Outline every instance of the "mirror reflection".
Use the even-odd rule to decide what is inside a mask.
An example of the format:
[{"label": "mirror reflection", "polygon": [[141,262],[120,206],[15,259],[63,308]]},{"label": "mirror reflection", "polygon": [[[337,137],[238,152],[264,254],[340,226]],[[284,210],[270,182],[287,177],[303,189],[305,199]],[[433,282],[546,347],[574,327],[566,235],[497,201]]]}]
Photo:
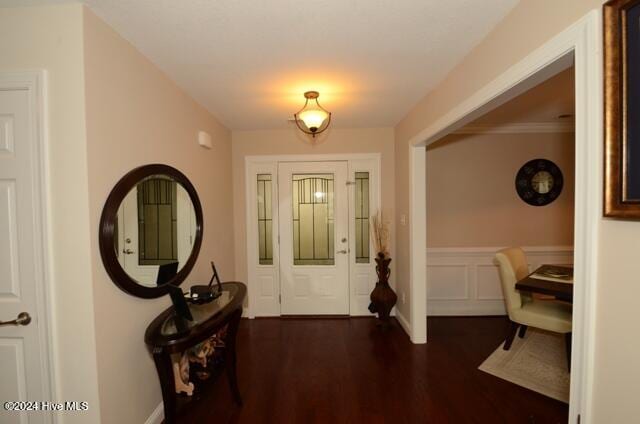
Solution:
[{"label": "mirror reflection", "polygon": [[117,235],[114,239],[116,253],[120,264],[130,277],[143,286],[152,287],[164,284],[172,279],[187,261],[192,251],[196,232],[195,210],[187,191],[178,183],[167,175],[152,175],[139,182],[127,195],[119,206],[115,231]]}]

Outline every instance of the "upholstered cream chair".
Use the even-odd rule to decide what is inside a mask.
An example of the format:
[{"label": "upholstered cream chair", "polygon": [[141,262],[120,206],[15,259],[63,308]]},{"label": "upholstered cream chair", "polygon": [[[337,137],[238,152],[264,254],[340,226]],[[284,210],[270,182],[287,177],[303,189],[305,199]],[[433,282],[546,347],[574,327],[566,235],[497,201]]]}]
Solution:
[{"label": "upholstered cream chair", "polygon": [[570,357],[572,322],[572,306],[568,303],[544,300],[537,300],[526,293],[522,293],[515,288],[516,283],[527,276],[529,272],[526,256],[521,248],[507,248],[497,252],[496,257],[499,266],[500,276],[505,304],[511,324],[510,330],[504,344],[504,350],[509,350],[520,326],[519,336],[523,338],[529,326],[558,333],[564,334],[566,343],[568,364]]}]

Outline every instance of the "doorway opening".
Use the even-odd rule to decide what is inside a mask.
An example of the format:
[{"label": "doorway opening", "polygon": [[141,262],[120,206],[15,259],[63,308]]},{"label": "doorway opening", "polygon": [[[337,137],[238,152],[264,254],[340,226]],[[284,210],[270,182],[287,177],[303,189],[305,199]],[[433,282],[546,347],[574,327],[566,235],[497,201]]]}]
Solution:
[{"label": "doorway opening", "polygon": [[[477,378],[488,383],[499,379],[514,384],[513,389],[503,396],[509,404],[525,404],[534,397],[539,404],[532,415],[545,421],[567,421],[570,373],[569,365],[572,305],[570,275],[573,267],[575,198],[575,124],[574,66],[571,66],[427,147],[426,156],[427,225],[427,314],[429,327],[435,330],[432,342],[441,341],[441,328],[459,329],[462,325],[475,329],[475,336],[462,339],[468,354],[464,365],[472,372],[483,371]],[[512,265],[497,262],[496,254],[506,247],[523,252],[523,268],[513,265],[519,278],[546,268],[567,273],[566,281],[537,280],[541,285],[525,290],[506,286],[518,280],[506,278],[500,268]],[[519,337],[512,338],[514,322],[510,318],[521,320]],[[564,322],[562,326],[547,325],[549,317]],[[543,399],[530,391],[544,394]]]},{"label": "doorway opening", "polygon": [[425,147],[501,105],[575,63],[575,175],[574,280],[581,283],[573,285],[573,339],[572,344],[569,421],[575,421],[589,411],[593,376],[592,364],[594,353],[593,337],[598,255],[598,227],[602,209],[602,166],[593,166],[602,160],[602,70],[600,20],[600,11],[593,11],[516,64],[409,141],[410,172],[410,217],[411,227],[410,250],[411,338],[414,343],[427,342],[426,321],[426,267],[428,256],[423,253],[426,249],[426,208]]},{"label": "doorway opening", "polygon": [[454,316],[505,315],[505,307],[497,268],[494,263],[495,253],[502,248],[516,246],[523,248],[533,269],[544,263],[569,264],[573,262],[575,198],[575,179],[574,70],[572,66],[427,147],[426,158],[428,279],[427,288],[427,316]]}]

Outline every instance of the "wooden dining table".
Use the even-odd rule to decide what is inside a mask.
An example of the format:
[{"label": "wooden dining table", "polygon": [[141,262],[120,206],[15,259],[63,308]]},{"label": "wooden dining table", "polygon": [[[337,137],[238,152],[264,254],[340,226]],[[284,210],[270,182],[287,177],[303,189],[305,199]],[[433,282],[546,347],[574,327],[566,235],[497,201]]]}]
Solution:
[{"label": "wooden dining table", "polygon": [[517,290],[531,293],[535,293],[553,296],[557,299],[573,303],[573,283],[560,282],[544,280],[531,277],[540,269],[546,265],[543,265],[524,278],[518,281],[515,286]]}]

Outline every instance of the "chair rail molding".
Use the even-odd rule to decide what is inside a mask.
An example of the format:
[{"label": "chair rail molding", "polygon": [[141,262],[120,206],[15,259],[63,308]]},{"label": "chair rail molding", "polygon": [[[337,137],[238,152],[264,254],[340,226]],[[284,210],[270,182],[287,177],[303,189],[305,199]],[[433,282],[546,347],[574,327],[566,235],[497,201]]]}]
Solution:
[{"label": "chair rail molding", "polygon": [[[427,248],[427,310],[429,316],[459,316],[506,315],[498,268],[494,261],[495,255],[502,247],[451,247],[447,248]],[[573,264],[573,246],[536,246],[534,247],[523,247],[528,259],[531,272],[542,264]]]}]

